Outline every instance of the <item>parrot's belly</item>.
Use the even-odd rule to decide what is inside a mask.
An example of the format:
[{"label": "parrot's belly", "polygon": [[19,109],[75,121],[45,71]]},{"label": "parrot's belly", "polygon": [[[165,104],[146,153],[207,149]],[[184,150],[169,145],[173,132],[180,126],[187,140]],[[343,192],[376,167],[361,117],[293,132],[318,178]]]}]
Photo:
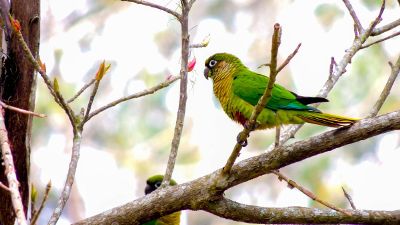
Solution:
[{"label": "parrot's belly", "polygon": [[[287,124],[300,124],[305,122],[301,118],[297,117],[298,111],[288,110],[280,110],[274,111],[267,108],[264,108],[259,115],[257,119],[256,129],[265,129],[274,127],[278,125]],[[226,114],[233,120],[243,125],[244,126],[249,119],[255,107],[239,98],[232,98],[232,101],[227,101],[225,105],[221,104]]]}]

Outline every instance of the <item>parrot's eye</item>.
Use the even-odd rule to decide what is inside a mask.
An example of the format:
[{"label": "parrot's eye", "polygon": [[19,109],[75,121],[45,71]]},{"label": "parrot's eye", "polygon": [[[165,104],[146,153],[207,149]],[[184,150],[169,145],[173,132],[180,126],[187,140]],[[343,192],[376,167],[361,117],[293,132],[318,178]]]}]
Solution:
[{"label": "parrot's eye", "polygon": [[161,186],[161,182],[158,182],[153,185],[157,188],[159,188]]},{"label": "parrot's eye", "polygon": [[215,60],[210,60],[209,62],[209,66],[212,68],[213,67],[217,64],[217,61]]}]

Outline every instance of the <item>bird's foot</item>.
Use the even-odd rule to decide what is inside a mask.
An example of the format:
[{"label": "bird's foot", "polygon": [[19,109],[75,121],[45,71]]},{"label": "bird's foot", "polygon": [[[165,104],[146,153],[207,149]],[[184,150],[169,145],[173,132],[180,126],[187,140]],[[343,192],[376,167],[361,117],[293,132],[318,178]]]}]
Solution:
[{"label": "bird's foot", "polygon": [[243,124],[244,128],[245,128],[250,131],[253,131],[260,125],[257,123],[252,124],[248,121],[247,121]]},{"label": "bird's foot", "polygon": [[247,134],[247,137],[243,137],[244,135],[242,132],[238,134],[237,139],[237,143],[239,143],[242,147],[246,147],[248,144],[247,138],[249,137],[249,134]]}]

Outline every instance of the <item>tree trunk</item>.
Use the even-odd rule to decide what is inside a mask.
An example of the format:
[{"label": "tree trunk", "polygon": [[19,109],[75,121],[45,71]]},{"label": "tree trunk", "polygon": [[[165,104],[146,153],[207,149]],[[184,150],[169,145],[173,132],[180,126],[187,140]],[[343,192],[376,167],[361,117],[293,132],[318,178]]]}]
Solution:
[{"label": "tree trunk", "polygon": [[[22,109],[33,110],[35,103],[36,79],[34,68],[25,55],[20,44],[13,34],[10,41],[7,45],[7,54],[4,58],[3,70],[0,79],[0,96],[3,101],[8,104]],[[29,204],[30,198],[30,183],[29,179],[30,163],[30,145],[32,118],[26,115],[6,110],[5,117],[5,121],[13,154],[17,177],[20,184],[20,190],[25,212],[26,214]],[[12,0],[10,12],[20,23],[23,36],[34,56],[38,56],[40,31],[40,0],[34,0],[26,1],[24,0]],[[0,189],[0,224],[5,225],[13,225],[15,220],[14,212],[12,206],[10,196],[5,190]],[[3,166],[0,166],[0,181],[4,184],[8,185]]]}]

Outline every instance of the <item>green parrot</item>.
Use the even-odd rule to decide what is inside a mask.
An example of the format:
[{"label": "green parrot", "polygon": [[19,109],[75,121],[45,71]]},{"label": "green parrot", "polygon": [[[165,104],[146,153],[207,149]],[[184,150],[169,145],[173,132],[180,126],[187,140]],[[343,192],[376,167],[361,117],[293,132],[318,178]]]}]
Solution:
[{"label": "green parrot", "polygon": [[[213,82],[213,90],[223,109],[228,116],[233,120],[245,126],[251,115],[254,107],[256,105],[266,89],[269,77],[259,74],[248,69],[236,56],[226,53],[218,53],[209,57],[205,62],[205,66],[204,75],[206,79],[211,78]],[[284,124],[301,124],[306,122],[331,127],[340,127],[350,125],[357,121],[357,119],[340,116],[324,113],[308,104],[320,102],[328,102],[327,99],[320,97],[304,97],[290,91],[278,84],[274,84],[271,97],[257,118],[255,129],[263,129],[275,127]]]},{"label": "green parrot", "polygon": [[[142,225],[179,225],[180,223],[180,212],[176,212],[171,214],[170,214],[157,219],[152,220],[145,223]],[[155,175],[147,179],[146,183],[145,192],[146,195],[152,192],[158,188],[160,187],[164,177],[163,175]],[[170,185],[176,185],[177,183],[172,179],[171,178]]]}]

